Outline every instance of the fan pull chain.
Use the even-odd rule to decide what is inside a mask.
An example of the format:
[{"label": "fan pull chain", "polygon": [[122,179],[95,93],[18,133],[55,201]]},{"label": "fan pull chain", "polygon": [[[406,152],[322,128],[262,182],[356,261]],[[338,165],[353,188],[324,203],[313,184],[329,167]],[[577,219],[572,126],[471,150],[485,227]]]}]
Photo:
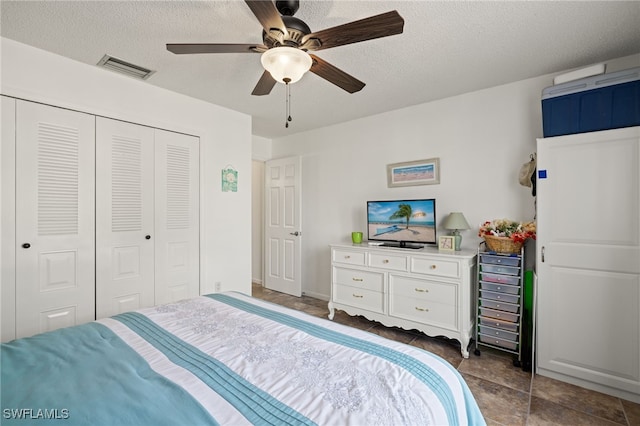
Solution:
[{"label": "fan pull chain", "polygon": [[285,83],[285,94],[286,114],[285,112],[286,117],[285,128],[289,128],[289,123],[290,121],[291,123],[292,119],[290,112],[290,105],[291,101],[290,88],[289,82],[292,81],[288,78],[282,79]]}]

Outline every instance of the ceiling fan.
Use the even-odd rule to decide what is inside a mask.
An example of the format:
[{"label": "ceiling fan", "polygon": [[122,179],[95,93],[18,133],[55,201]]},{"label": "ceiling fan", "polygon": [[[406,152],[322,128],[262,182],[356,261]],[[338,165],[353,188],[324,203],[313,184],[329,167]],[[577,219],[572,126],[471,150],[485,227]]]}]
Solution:
[{"label": "ceiling fan", "polygon": [[209,43],[185,44],[166,44],[167,49],[175,54],[232,53],[262,53],[261,61],[265,69],[251,95],[268,95],[277,82],[288,84],[299,80],[306,71],[310,71],[350,93],[357,92],[365,86],[363,82],[316,56],[307,52],[320,50],[403,33],[404,21],[397,11],[389,12],[319,31],[312,32],[306,23],[293,16],[299,7],[299,0],[276,1],[266,0],[244,0],[263,27],[262,38],[264,44],[231,44]]}]

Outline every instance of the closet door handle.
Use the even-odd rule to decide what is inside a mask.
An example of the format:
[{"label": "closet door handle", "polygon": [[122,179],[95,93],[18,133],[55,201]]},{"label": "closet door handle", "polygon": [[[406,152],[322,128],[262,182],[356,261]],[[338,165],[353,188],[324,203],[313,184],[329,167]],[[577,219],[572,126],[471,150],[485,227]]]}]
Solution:
[{"label": "closet door handle", "polygon": [[148,240],[152,238],[151,237],[150,235],[146,235],[145,238],[146,239]]},{"label": "closet door handle", "polygon": [[22,248],[27,249],[31,247],[30,243],[24,243],[23,245],[22,243]]}]

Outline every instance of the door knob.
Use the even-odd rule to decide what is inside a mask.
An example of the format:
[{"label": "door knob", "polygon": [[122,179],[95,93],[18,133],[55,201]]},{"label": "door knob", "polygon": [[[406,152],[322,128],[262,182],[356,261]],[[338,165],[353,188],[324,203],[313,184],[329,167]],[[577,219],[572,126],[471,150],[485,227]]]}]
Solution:
[{"label": "door knob", "polygon": [[289,234],[295,236],[298,236],[302,233],[300,232],[296,231],[292,233]]},{"label": "door knob", "polygon": [[146,239],[148,240],[152,238],[151,237],[150,235],[146,235],[145,238]]},{"label": "door knob", "polygon": [[31,247],[30,243],[24,243],[23,245],[22,243],[22,248],[23,248],[27,249]]}]

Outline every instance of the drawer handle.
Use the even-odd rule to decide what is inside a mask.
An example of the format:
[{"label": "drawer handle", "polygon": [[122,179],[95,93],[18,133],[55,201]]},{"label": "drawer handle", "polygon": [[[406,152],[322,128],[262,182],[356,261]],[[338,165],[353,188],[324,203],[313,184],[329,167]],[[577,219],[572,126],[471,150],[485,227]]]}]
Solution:
[{"label": "drawer handle", "polygon": [[345,255],[344,258],[346,259],[350,259],[351,256],[347,255]]},{"label": "drawer handle", "polygon": [[415,307],[415,310],[423,312],[428,312],[429,310],[425,308]]},{"label": "drawer handle", "polygon": [[352,280],[358,282],[362,282],[363,280],[364,279],[360,278],[353,277]]},{"label": "drawer handle", "polygon": [[353,295],[352,293],[353,297],[357,298],[361,298],[365,297],[363,295],[359,295],[354,293]]},{"label": "drawer handle", "polygon": [[426,289],[415,288],[415,291],[418,292],[427,292],[430,290]]},{"label": "drawer handle", "polygon": [[388,259],[384,259],[382,262],[382,263],[387,264],[389,263],[389,260]]},{"label": "drawer handle", "polygon": [[434,270],[435,269],[437,268],[437,265],[433,264],[431,266],[430,264],[430,269]]}]

